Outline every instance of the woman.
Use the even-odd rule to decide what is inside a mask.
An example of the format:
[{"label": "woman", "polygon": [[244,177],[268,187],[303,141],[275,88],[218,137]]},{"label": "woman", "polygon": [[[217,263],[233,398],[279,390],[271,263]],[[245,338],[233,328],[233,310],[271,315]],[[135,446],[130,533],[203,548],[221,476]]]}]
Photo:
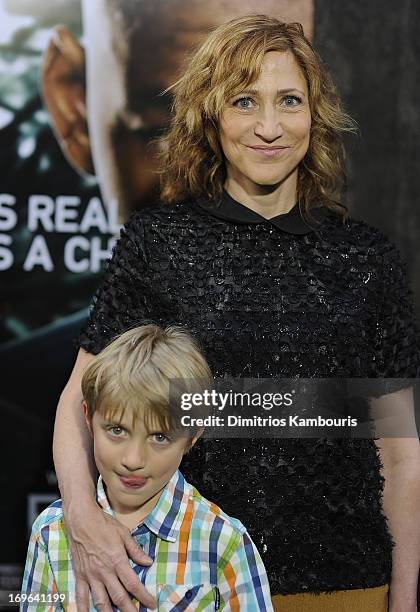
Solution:
[{"label": "woman", "polygon": [[[147,321],[185,325],[200,339],[215,376],[259,377],[415,377],[420,361],[410,293],[397,251],[381,233],[362,222],[349,219],[338,198],[344,180],[341,132],[355,130],[350,118],[342,112],[335,88],[299,24],[285,24],[263,15],[239,18],[215,30],[194,55],[174,88],[173,119],[163,146],[162,204],[133,215],[121,234],[87,326],[81,336],[78,360],[58,406],[54,443],[54,457],[77,569],[81,610],[89,582],[95,603],[110,611],[109,598],[122,610],[132,610],[125,588],[150,607],[151,603],[127,565],[127,554],[138,563],[148,562],[129,536],[95,508],[91,451],[80,408],[80,378],[87,361],[123,329]],[[391,585],[390,611],[414,612],[419,556],[419,448],[417,440],[380,440],[380,456],[373,440],[276,439],[204,441],[184,469],[197,487],[243,521],[258,546],[266,566],[276,609],[289,611],[333,610],[381,612],[388,609],[388,589]],[[382,510],[381,460],[385,478],[384,505],[389,527]],[[393,552],[390,530],[396,544]]]}]

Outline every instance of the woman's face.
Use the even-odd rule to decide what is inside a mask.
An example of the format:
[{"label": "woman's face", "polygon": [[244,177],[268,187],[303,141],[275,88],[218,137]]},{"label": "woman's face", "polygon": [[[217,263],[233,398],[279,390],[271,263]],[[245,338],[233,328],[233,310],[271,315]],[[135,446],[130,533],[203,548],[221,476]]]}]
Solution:
[{"label": "woman's face", "polygon": [[292,53],[271,51],[265,55],[259,79],[245,90],[240,92],[228,100],[220,120],[219,131],[220,142],[224,153],[227,173],[226,187],[232,181],[240,185],[246,192],[256,194],[261,193],[261,187],[274,187],[282,183],[297,183],[298,166],[308,150],[311,122],[307,83]]}]

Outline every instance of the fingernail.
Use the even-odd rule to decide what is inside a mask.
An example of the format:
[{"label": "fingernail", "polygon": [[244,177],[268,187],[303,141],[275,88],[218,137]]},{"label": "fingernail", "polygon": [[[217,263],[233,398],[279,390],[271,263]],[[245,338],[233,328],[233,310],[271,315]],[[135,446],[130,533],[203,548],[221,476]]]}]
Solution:
[{"label": "fingernail", "polygon": [[63,51],[62,42],[60,34],[58,30],[56,29],[54,29],[51,34],[51,40],[60,51]]},{"label": "fingernail", "polygon": [[86,104],[81,100],[76,100],[75,102],[75,106],[80,115],[85,119],[87,118]]},{"label": "fingernail", "polygon": [[53,45],[49,45],[46,50],[44,54],[43,68],[44,72],[47,72],[51,66],[56,57],[57,53],[56,49]]}]

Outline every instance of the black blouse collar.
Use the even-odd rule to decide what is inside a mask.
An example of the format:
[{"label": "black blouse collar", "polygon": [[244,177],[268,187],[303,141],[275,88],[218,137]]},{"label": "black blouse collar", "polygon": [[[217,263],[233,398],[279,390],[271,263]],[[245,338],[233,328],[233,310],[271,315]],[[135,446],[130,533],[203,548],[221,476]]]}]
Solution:
[{"label": "black blouse collar", "polygon": [[[270,219],[266,219],[262,216],[251,209],[236,201],[224,190],[220,203],[218,205],[214,202],[204,198],[198,198],[197,202],[200,207],[216,217],[225,220],[237,223],[258,224],[265,222],[269,222],[281,230],[288,233],[300,235],[306,234],[319,228],[319,224],[311,224],[303,219],[297,202],[291,210],[286,213],[276,216]],[[311,210],[311,214],[316,220],[322,222],[325,216],[325,209],[322,207],[317,207]]]}]

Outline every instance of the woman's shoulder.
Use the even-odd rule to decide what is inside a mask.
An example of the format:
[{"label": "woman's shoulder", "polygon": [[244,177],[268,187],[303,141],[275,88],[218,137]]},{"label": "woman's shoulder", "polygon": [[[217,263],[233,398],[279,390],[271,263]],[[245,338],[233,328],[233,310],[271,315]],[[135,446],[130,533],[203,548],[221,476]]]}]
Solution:
[{"label": "woman's shoulder", "polygon": [[140,225],[147,226],[151,223],[173,223],[177,221],[185,221],[192,220],[199,212],[199,208],[194,205],[194,201],[190,199],[185,199],[175,203],[168,203],[160,201],[132,212],[125,226],[133,226]]},{"label": "woman's shoulder", "polygon": [[328,237],[337,244],[346,245],[352,250],[366,250],[371,254],[384,256],[387,254],[391,254],[399,255],[398,249],[394,243],[383,230],[350,213],[343,219],[342,215],[327,209],[322,227],[322,233],[323,237]]}]

